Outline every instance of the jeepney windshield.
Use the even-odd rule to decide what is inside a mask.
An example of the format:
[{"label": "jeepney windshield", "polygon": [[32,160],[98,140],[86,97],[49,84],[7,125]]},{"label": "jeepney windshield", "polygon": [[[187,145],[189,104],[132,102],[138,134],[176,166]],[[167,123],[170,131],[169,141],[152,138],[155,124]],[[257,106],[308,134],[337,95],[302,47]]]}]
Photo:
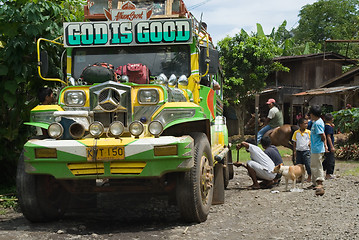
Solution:
[{"label": "jeepney windshield", "polygon": [[190,49],[188,45],[167,45],[165,46],[153,46],[121,47],[86,48],[78,48],[73,50],[73,72],[72,76],[76,79],[80,78],[82,72],[85,67],[101,62],[112,64],[116,68],[120,66],[123,66],[129,63],[133,64],[137,63],[141,63],[145,65],[149,68],[151,76],[157,76],[162,73],[169,77],[172,73],[177,76],[186,75],[188,78],[190,74]]}]

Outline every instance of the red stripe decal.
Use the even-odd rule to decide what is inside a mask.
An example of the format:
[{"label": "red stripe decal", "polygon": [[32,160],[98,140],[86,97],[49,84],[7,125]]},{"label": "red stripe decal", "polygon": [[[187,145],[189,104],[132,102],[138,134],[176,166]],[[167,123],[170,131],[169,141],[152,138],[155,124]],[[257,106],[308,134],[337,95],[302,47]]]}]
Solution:
[{"label": "red stripe decal", "polygon": [[215,90],[211,89],[208,94],[207,99],[207,105],[210,111],[213,118],[215,118],[214,109],[214,91]]}]

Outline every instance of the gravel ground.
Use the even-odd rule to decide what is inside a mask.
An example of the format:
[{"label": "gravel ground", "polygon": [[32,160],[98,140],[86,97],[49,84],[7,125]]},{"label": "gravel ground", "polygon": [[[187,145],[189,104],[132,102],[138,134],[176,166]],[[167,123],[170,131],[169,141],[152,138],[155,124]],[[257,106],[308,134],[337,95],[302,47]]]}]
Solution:
[{"label": "gravel ground", "polygon": [[[125,199],[116,200],[121,204],[106,201],[105,195],[98,198],[102,206],[100,210],[85,209],[67,214],[60,222],[41,224],[31,224],[18,212],[8,209],[5,214],[0,215],[0,240],[17,239],[140,239],[297,239],[359,239],[359,177],[351,176],[344,176],[345,171],[358,167],[359,163],[350,163],[336,162],[336,173],[339,177],[325,182],[326,194],[321,197],[316,197],[313,190],[305,190],[301,192],[285,192],[284,178],[279,186],[271,189],[255,190],[247,190],[246,186],[252,184],[244,168],[235,168],[235,177],[230,183],[226,195],[225,204],[213,206],[207,221],[200,224],[188,224],[181,222],[176,207],[168,206],[167,201],[160,198],[148,197],[129,201]],[[311,185],[306,182],[305,187]],[[115,205],[122,208],[114,208]],[[290,160],[286,160],[287,165]]]}]

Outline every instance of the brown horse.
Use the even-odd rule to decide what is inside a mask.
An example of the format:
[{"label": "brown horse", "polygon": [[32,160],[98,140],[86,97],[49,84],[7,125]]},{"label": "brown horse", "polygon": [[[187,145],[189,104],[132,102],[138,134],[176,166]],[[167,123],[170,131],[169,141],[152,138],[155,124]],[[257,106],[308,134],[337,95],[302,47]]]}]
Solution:
[{"label": "brown horse", "polygon": [[263,135],[265,136],[269,136],[271,140],[271,143],[276,146],[283,146],[293,150],[293,145],[291,141],[293,133],[299,128],[297,125],[293,125],[285,124],[281,126],[270,130]]},{"label": "brown horse", "polygon": [[[295,131],[300,128],[296,125],[293,125],[285,124],[281,126],[274,129],[272,129],[265,133],[264,136],[269,136],[272,144],[276,146],[283,146],[288,148],[292,150],[293,152],[293,145],[291,140],[294,132]],[[249,129],[254,126],[255,120],[255,115],[251,113],[252,117],[251,118],[246,125],[248,130]],[[262,122],[259,126],[263,126],[263,118],[257,118],[259,119],[257,120]]]}]

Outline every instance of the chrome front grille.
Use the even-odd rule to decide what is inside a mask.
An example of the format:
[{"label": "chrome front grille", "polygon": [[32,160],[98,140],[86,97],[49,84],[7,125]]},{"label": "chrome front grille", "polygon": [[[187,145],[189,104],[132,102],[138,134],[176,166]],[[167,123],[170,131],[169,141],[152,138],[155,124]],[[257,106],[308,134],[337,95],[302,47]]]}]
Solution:
[{"label": "chrome front grille", "polygon": [[131,121],[132,112],[131,103],[131,87],[123,84],[111,81],[103,83],[90,87],[90,110],[94,113],[95,121],[100,121],[105,127],[110,125],[114,121],[121,121],[127,127],[127,123]]}]

